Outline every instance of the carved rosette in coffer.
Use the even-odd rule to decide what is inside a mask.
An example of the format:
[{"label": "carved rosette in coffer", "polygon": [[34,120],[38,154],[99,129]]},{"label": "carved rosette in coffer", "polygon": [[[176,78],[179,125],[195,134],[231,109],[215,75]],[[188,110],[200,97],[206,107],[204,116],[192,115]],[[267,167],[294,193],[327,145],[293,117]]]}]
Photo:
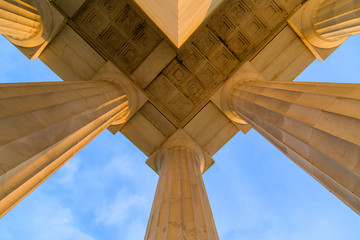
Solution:
[{"label": "carved rosette in coffer", "polygon": [[[207,104],[209,98],[216,88],[231,75],[232,71],[254,54],[268,39],[275,29],[280,31],[279,27],[293,9],[300,4],[301,0],[295,0],[291,2],[283,0],[228,0],[223,3],[177,51],[177,55],[145,88],[150,100],[154,106],[176,126],[182,126]],[[167,41],[165,37],[154,28],[145,18],[126,1],[108,0],[94,0],[87,3],[74,19],[80,28],[101,50],[106,52],[109,60],[126,72],[130,76],[145,60],[163,40]]]},{"label": "carved rosette in coffer", "polygon": [[155,31],[150,26],[126,1],[108,0],[95,0],[88,3],[81,11],[76,18],[75,21],[84,32],[104,51],[110,56],[112,61],[130,74],[136,69],[155,48],[161,41],[163,37]]},{"label": "carved rosette in coffer", "polygon": [[177,56],[145,90],[174,117],[181,123],[185,119],[189,119],[207,103],[207,99],[220,83],[224,81],[241,62],[247,59],[282,21],[287,16],[287,12],[274,1],[228,1],[192,35],[188,41],[179,49]]}]

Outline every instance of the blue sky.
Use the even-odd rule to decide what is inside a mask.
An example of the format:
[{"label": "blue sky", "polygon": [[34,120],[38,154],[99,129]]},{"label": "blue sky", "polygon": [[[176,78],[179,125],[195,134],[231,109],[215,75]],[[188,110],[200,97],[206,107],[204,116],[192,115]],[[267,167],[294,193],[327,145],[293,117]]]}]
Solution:
[{"label": "blue sky", "polygon": [[[239,133],[220,150],[214,157],[216,164],[203,175],[220,239],[225,240],[322,240],[360,240],[360,217],[308,175],[255,131],[251,130],[247,135]],[[112,239],[131,240],[143,239],[154,195],[158,177],[145,163],[146,157],[135,146],[119,133],[114,136],[109,131],[105,131],[0,220],[0,240],[75,240]],[[359,76],[360,60],[360,36],[355,36],[348,40],[324,62],[316,61],[298,77],[296,81],[360,82]],[[28,82],[61,80],[39,60],[30,61],[0,35],[0,82]]]}]

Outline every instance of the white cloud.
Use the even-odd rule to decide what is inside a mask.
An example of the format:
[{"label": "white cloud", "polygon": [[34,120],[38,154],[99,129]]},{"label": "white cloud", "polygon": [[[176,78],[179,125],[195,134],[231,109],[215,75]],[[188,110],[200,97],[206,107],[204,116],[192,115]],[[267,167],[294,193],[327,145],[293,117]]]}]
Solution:
[{"label": "white cloud", "polygon": [[104,201],[100,208],[98,210],[96,221],[105,225],[120,225],[124,223],[128,219],[130,219],[137,214],[144,211],[148,202],[146,197],[133,194],[129,192],[122,191],[118,192],[116,198],[110,202]]},{"label": "white cloud", "polygon": [[59,171],[59,176],[55,179],[54,184],[55,185],[70,187],[74,185],[76,180],[76,175],[78,174],[81,163],[81,159],[77,156],[75,156],[67,163],[62,167],[60,173]]},{"label": "white cloud", "polygon": [[115,177],[116,178],[133,178],[136,172],[136,165],[131,161],[131,157],[129,156],[123,156],[119,156],[113,157],[109,163],[102,167],[101,172],[102,175],[110,179]]},{"label": "white cloud", "polygon": [[[71,240],[75,239],[80,240],[91,240],[95,239],[83,231],[76,223],[74,219],[72,210],[62,205],[61,202],[45,193],[41,191],[36,191],[31,198],[26,198],[21,204],[21,205],[14,208],[12,214],[6,215],[3,219],[2,229],[3,228],[7,230],[0,235],[0,239],[12,240],[25,239],[40,239],[53,240]],[[16,211],[21,211],[21,214],[17,214]],[[16,216],[21,216],[21,218],[16,218]]]}]

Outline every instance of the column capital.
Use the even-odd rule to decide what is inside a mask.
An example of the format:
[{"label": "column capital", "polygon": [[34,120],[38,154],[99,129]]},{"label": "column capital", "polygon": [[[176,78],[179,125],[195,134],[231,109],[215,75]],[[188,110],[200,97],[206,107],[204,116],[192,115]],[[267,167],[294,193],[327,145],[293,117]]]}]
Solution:
[{"label": "column capital", "polygon": [[134,84],[129,78],[115,67],[111,62],[107,62],[90,81],[103,81],[111,83],[118,86],[122,89],[124,89],[127,95],[129,103],[129,111],[126,118],[117,120],[111,124],[113,125],[120,125],[124,123],[132,117],[137,111],[139,109],[145,104],[148,99],[146,95],[136,86]]},{"label": "column capital", "polygon": [[[7,34],[3,33],[8,40],[15,45],[23,47],[35,47],[41,44],[48,38],[51,31],[52,24],[52,20],[51,18],[44,20],[44,18],[50,10],[48,1],[29,0],[27,4],[25,1],[19,3],[15,1],[9,1],[0,5],[5,8],[5,12],[2,18],[8,22],[5,27],[9,28]],[[16,13],[16,18],[11,15],[15,15]],[[25,28],[29,30],[26,32]],[[21,24],[23,26],[18,26]]]},{"label": "column capital", "polygon": [[[322,3],[326,2],[326,0],[313,0],[309,1],[304,4],[304,9],[302,13],[301,19],[302,27],[302,33],[309,43],[319,48],[323,48],[328,49],[335,48],[341,45],[349,36],[344,36],[336,38],[330,38],[326,37],[316,30],[316,26],[319,21],[319,11]],[[329,12],[335,10],[335,4],[331,9]]]},{"label": "column capital", "polygon": [[168,152],[175,148],[185,148],[193,152],[198,159],[201,173],[206,172],[215,162],[211,156],[207,153],[206,153],[184,130],[180,129],[172,135],[163,145],[146,160],[146,164],[153,169],[156,173],[160,174],[161,166],[165,156],[167,152]]},{"label": "column capital", "polygon": [[231,97],[231,94],[235,86],[243,82],[250,81],[254,81],[265,80],[261,74],[254,68],[250,62],[247,62],[236,71],[225,83],[224,87],[220,91],[220,97],[218,107],[219,105],[224,114],[232,121],[236,123],[243,124],[247,124],[233,109]]},{"label": "column capital", "polygon": [[32,60],[37,58],[45,48],[50,41],[59,31],[65,22],[65,17],[54,8],[48,0],[24,0],[20,1],[14,0],[9,0],[7,1],[0,1],[1,14],[0,19],[1,20],[0,27],[0,34],[3,34],[10,42],[18,47],[26,56]]},{"label": "column capital", "polygon": [[288,23],[318,60],[324,60],[339,46],[350,36],[360,33],[360,21],[359,17],[360,11],[360,5],[354,0],[309,0],[288,19]]}]

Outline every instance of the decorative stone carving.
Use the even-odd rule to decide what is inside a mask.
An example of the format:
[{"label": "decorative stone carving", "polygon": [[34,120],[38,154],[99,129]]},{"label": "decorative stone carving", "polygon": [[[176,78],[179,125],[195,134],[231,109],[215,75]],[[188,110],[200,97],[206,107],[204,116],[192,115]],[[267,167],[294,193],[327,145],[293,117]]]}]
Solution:
[{"label": "decorative stone carving", "polygon": [[256,47],[262,40],[268,34],[284,19],[287,13],[279,4],[280,1],[250,1],[239,0],[235,1],[230,1],[221,8],[210,20],[208,26],[229,48],[239,59],[241,61],[249,54],[254,51]]},{"label": "decorative stone carving", "polygon": [[[104,51],[110,61],[125,70],[129,75],[134,74],[136,82],[146,90],[150,96],[150,100],[174,125],[183,126],[201,109],[206,105],[210,95],[235,69],[242,61],[255,51],[264,40],[283,20],[288,15],[288,9],[294,9],[301,1],[297,1],[290,6],[282,1],[276,1],[254,2],[246,0],[233,0],[225,2],[213,13],[203,26],[196,30],[192,36],[186,41],[178,51],[178,55],[172,61],[156,74],[154,78],[145,80],[138,78],[139,74],[138,68],[144,69],[145,60],[158,46],[162,38],[131,5],[125,2],[95,0],[87,3],[75,17],[74,21],[83,32]],[[166,92],[171,90],[172,94]]]},{"label": "decorative stone carving", "polygon": [[163,106],[174,116],[176,116],[179,122],[187,116],[191,111],[195,107],[186,96],[182,94],[180,90],[177,89],[165,75],[161,75],[150,84],[146,90]]},{"label": "decorative stone carving", "polygon": [[75,21],[86,34],[94,41],[111,57],[113,61],[126,71],[131,74],[160,43],[163,37],[153,30],[147,22],[125,1],[96,0],[94,1],[89,1],[76,18]]},{"label": "decorative stone carving", "polygon": [[[177,120],[182,125],[186,123],[186,119],[190,119],[197,113],[195,109],[200,109],[206,104],[206,100],[210,95],[235,69],[239,64],[255,50],[267,35],[282,22],[287,13],[281,6],[274,1],[270,1],[266,3],[253,3],[249,1],[239,0],[225,2],[219,9],[218,8],[210,19],[206,21],[206,25],[198,29],[180,49],[177,58],[164,69],[161,75],[150,84],[147,90],[152,96],[155,96],[157,103],[168,110]],[[166,88],[152,87],[158,85],[160,81],[164,84],[167,82],[167,89],[175,89],[184,96],[189,104],[185,111],[179,110],[179,108],[171,105],[173,103],[180,103],[180,101],[169,101],[165,100],[165,96],[157,92]],[[169,77],[169,72],[173,65],[179,65],[177,72],[179,78],[181,70],[183,79],[179,79],[177,84],[170,75]],[[174,98],[180,99],[180,95],[174,95]],[[186,103],[185,99],[181,99],[181,103]],[[192,85],[188,84],[191,78]],[[190,87],[184,90],[185,85]],[[169,109],[178,109],[173,111]]]}]

